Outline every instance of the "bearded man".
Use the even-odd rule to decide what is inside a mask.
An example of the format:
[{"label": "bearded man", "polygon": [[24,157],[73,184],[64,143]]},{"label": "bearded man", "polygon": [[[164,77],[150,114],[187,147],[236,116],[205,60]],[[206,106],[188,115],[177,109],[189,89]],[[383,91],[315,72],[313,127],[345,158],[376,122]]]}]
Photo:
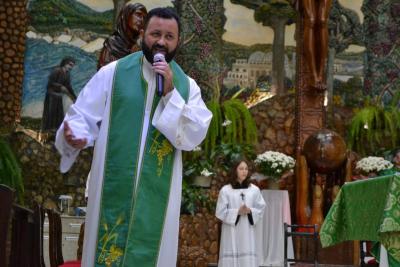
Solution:
[{"label": "bearded man", "polygon": [[[205,138],[212,115],[202,100],[200,89],[194,80],[187,76],[173,60],[178,47],[180,36],[180,19],[171,8],[157,8],[150,11],[145,21],[145,26],[141,33],[143,37],[142,48],[143,52],[137,52],[105,66],[92,78],[81,92],[76,102],[70,109],[57,133],[56,146],[62,156],[60,166],[62,172],[68,171],[81,149],[92,145],[96,141],[90,176],[82,266],[165,267],[176,266],[178,243],[182,172],[182,161],[181,150],[192,150]],[[164,79],[162,96],[155,94],[157,75],[162,75]],[[165,56],[165,61],[153,62],[154,55],[160,53]]]}]

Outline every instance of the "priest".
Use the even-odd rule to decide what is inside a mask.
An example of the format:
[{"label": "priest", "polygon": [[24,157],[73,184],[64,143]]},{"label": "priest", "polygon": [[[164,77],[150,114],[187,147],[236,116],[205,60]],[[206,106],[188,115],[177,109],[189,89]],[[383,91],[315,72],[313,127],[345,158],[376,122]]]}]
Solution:
[{"label": "priest", "polygon": [[[61,155],[60,170],[65,173],[69,170],[81,149],[91,146],[95,143],[89,188],[82,266],[165,267],[176,266],[178,241],[182,172],[182,150],[191,150],[202,142],[206,135],[212,114],[206,107],[201,97],[200,89],[194,80],[187,76],[173,60],[179,41],[180,20],[176,13],[170,8],[155,8],[148,13],[143,30],[142,52],[136,52],[101,68],[87,84],[80,94],[76,102],[70,109],[57,133],[56,146]],[[156,92],[156,81],[163,77],[163,89],[160,96]],[[154,56],[161,53],[165,59],[154,62]]]}]

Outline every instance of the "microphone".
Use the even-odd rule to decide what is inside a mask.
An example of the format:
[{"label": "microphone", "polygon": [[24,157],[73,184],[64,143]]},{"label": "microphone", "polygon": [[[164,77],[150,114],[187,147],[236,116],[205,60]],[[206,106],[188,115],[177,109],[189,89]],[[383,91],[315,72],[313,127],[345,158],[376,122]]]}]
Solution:
[{"label": "microphone", "polygon": [[[162,96],[164,91],[163,86],[164,82],[164,78],[161,74],[157,73],[156,74],[156,87],[157,95],[161,97]],[[161,62],[165,61],[165,56],[161,53],[156,53],[153,58],[153,62]]]}]

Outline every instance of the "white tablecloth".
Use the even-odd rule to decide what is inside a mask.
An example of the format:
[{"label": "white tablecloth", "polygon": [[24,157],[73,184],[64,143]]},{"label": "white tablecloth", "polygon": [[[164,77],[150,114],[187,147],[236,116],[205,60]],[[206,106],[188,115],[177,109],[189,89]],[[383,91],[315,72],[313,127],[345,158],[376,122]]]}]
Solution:
[{"label": "white tablecloth", "polygon": [[[291,225],[290,204],[287,190],[262,190],[261,192],[266,203],[264,214],[262,221],[258,222],[256,226],[256,234],[257,250],[260,262],[259,266],[283,266],[284,258],[284,228],[283,226],[284,222]],[[288,258],[292,258],[294,257],[292,240],[290,236],[288,239]]]}]

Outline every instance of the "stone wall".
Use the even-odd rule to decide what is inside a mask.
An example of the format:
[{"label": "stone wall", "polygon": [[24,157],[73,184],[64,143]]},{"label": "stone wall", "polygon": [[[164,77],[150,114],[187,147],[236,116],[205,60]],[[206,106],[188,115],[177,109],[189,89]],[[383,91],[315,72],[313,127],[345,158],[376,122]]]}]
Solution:
[{"label": "stone wall", "polygon": [[281,152],[293,156],[295,152],[295,137],[294,133],[295,119],[295,98],[294,93],[282,96],[275,96],[267,100],[262,102],[250,109],[254,119],[255,119],[258,131],[258,142],[259,144],[256,148],[256,153],[258,154],[267,150],[271,150]]},{"label": "stone wall", "polygon": [[83,150],[69,172],[65,174],[61,174],[59,170],[60,157],[54,146],[53,142],[42,144],[35,138],[34,134],[30,134],[25,132],[17,132],[12,135],[11,141],[13,149],[21,165],[23,174],[25,189],[25,205],[32,206],[32,202],[35,201],[48,207],[53,207],[59,203],[58,198],[61,195],[70,195],[73,199],[70,207],[86,206],[84,195],[86,184],[86,180],[91,164],[91,150]]},{"label": "stone wall", "polygon": [[23,66],[25,46],[25,37],[27,17],[26,5],[28,1],[24,0],[9,0],[5,1],[0,1],[0,124],[0,128],[5,128],[12,127],[20,118],[23,75]]},{"label": "stone wall", "polygon": [[178,262],[177,266],[182,267],[206,267],[208,263],[216,263],[217,261],[219,249],[219,224],[214,214],[204,213],[199,213],[193,216],[189,215],[181,215],[180,220],[179,247],[178,258]]}]

